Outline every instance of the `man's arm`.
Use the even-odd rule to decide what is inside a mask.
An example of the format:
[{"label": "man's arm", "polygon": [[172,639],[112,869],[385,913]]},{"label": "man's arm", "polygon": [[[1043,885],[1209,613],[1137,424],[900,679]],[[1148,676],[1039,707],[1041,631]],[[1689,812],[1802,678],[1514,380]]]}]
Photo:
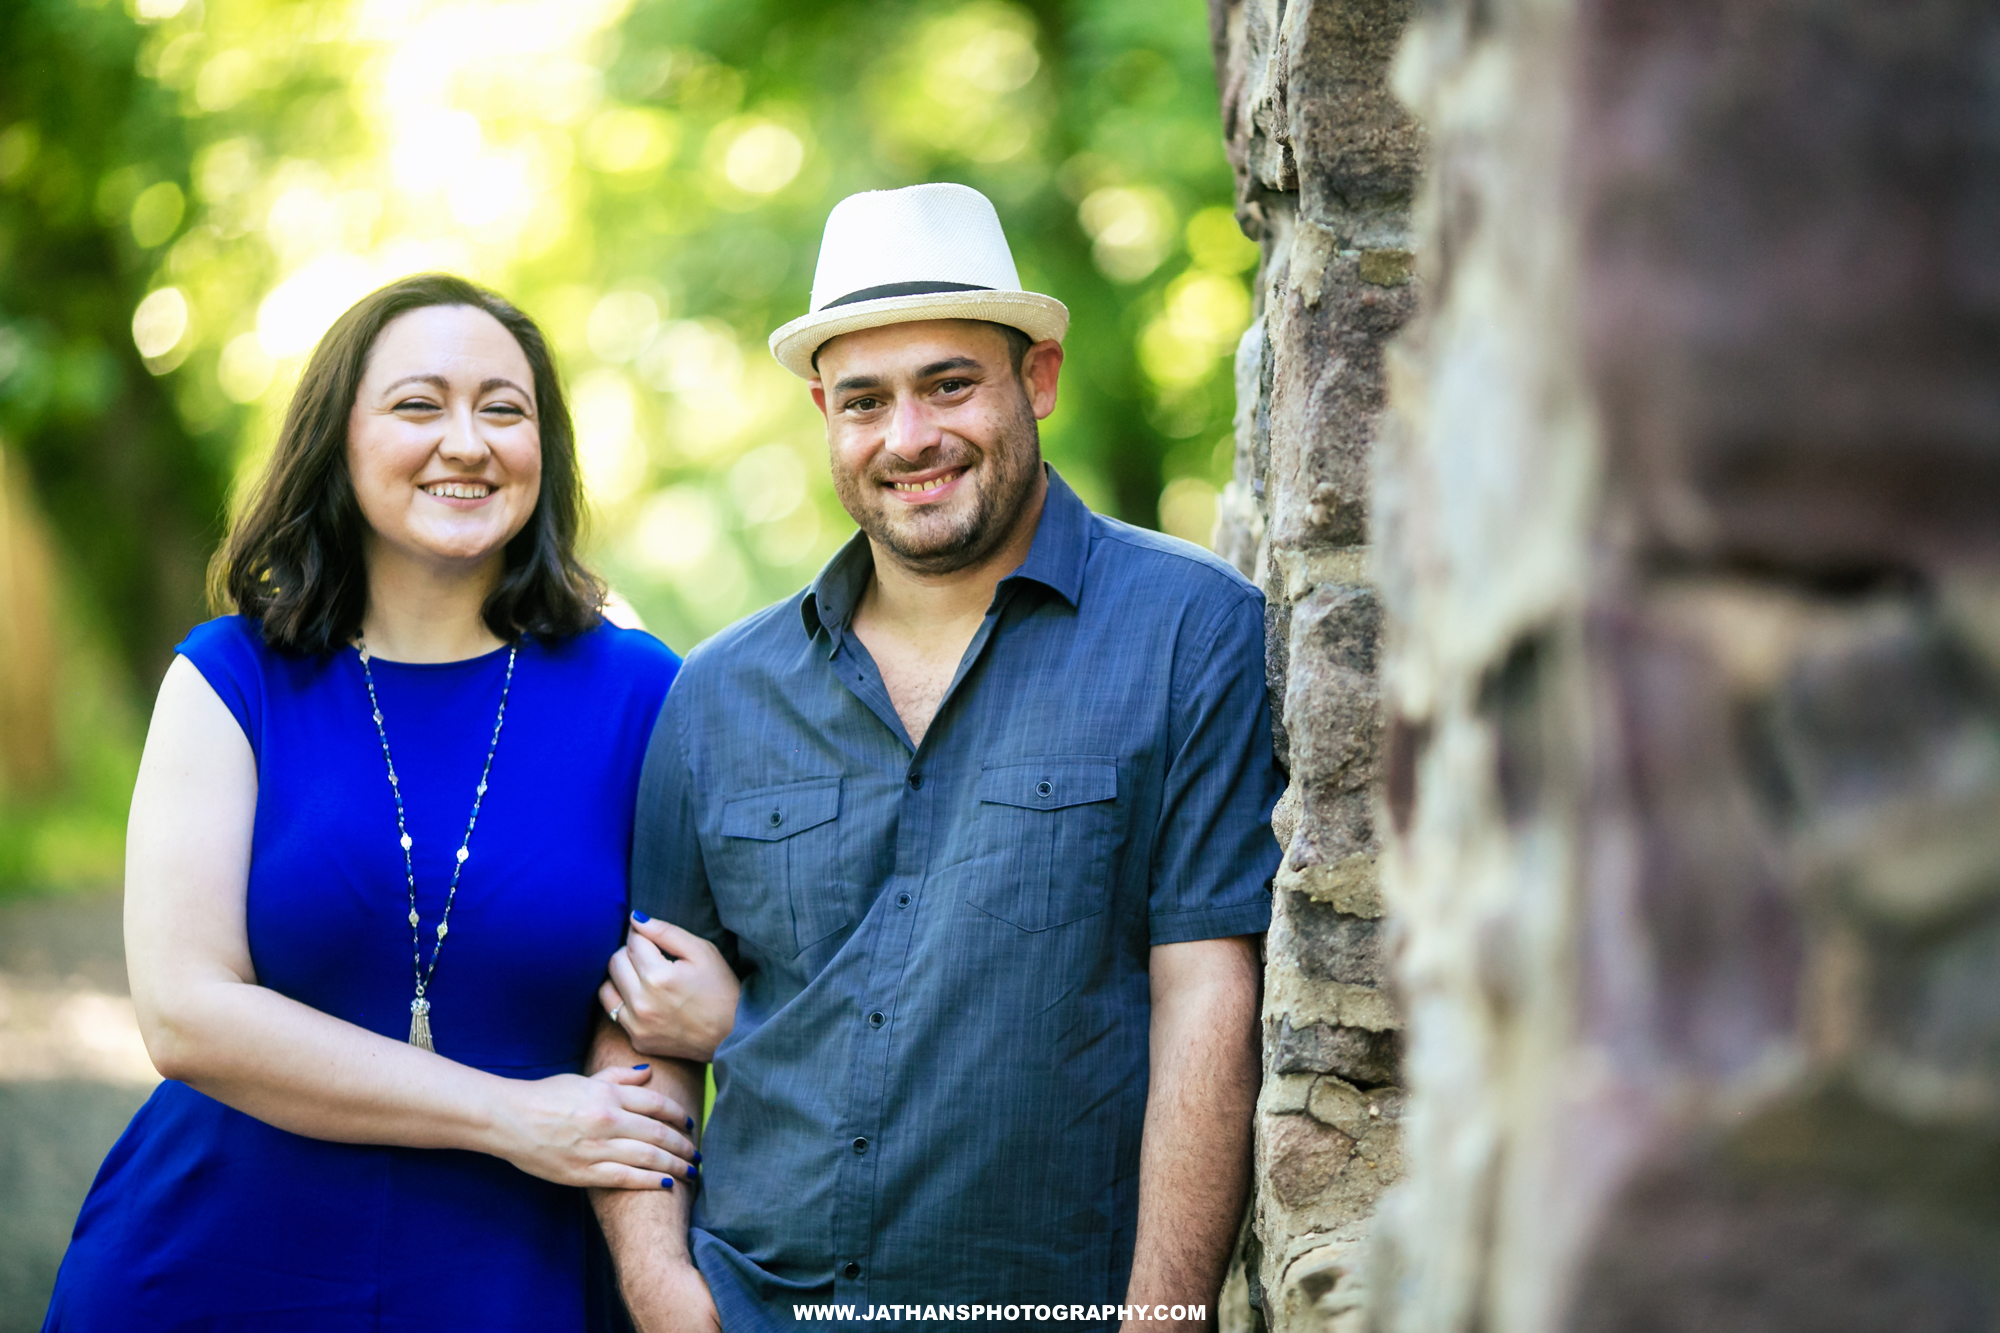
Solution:
[{"label": "man's arm", "polygon": [[[687,1240],[694,1184],[682,1178],[672,1190],[590,1190],[590,1197],[614,1260],[621,1292],[639,1333],[719,1333],[719,1320],[708,1288],[693,1263]],[[649,1087],[685,1107],[700,1109],[703,1102],[705,1066],[682,1060],[651,1060]],[[589,1065],[589,1071],[643,1063],[619,1027],[600,1020]]]},{"label": "man's arm", "polygon": [[[636,801],[630,880],[632,907],[689,928],[712,941],[721,933],[701,858],[695,815],[695,785],[680,743],[676,701],[687,693],[677,686],[660,711],[640,775]],[[608,1244],[628,1309],[640,1333],[718,1333],[719,1322],[710,1293],[692,1261],[688,1242],[693,1186],[683,1178],[672,1191],[592,1191],[592,1202]],[[650,1084],[694,1113],[703,1107],[704,1064],[672,1059],[652,1059]],[[648,1062],[635,1052],[624,1029],[602,1018],[598,1024],[589,1067]]]},{"label": "man's arm", "polygon": [[1247,1201],[1251,1170],[1252,1120],[1259,1079],[1260,968],[1255,936],[1156,945],[1150,951],[1150,1083],[1141,1150],[1137,1238],[1127,1304],[1206,1307],[1206,1319],[1180,1322],[1126,1321],[1126,1330],[1212,1329],[1227,1265]]}]

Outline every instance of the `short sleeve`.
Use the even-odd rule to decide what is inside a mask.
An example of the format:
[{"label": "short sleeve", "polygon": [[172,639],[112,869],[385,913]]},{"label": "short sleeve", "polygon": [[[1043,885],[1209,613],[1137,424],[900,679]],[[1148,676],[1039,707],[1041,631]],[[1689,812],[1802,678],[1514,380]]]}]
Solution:
[{"label": "short sleeve", "polygon": [[606,667],[613,675],[612,687],[627,692],[635,730],[649,734],[681,665],[681,658],[649,631],[615,626],[606,621],[590,633],[604,641]]},{"label": "short sleeve", "polygon": [[1271,917],[1270,884],[1282,855],[1269,826],[1281,785],[1272,748],[1261,599],[1251,591],[1222,608],[1209,634],[1194,636],[1194,651],[1176,662],[1170,756],[1155,844],[1149,904],[1150,938],[1153,945],[1262,933]]},{"label": "short sleeve", "polygon": [[693,781],[682,740],[678,703],[686,695],[671,690],[655,724],[639,780],[630,881],[632,906],[712,941],[735,967],[738,961],[734,937],[723,927],[706,875],[699,844]]},{"label": "short sleeve", "polygon": [[238,722],[255,755],[261,759],[262,726],[265,700],[264,662],[269,652],[256,622],[240,615],[219,617],[197,626],[175,648],[176,653],[190,660]]}]

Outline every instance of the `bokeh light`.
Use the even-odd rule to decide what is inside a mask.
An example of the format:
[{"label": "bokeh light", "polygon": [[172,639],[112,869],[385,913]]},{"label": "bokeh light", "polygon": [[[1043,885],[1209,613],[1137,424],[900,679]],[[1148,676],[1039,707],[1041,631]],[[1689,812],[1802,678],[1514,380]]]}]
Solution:
[{"label": "bokeh light", "polygon": [[132,320],[133,337],[140,354],[149,361],[159,361],[178,347],[189,330],[190,310],[184,294],[178,288],[166,287],[152,292],[138,305]]},{"label": "bokeh light", "polygon": [[[354,299],[398,276],[441,268],[493,286],[545,324],[569,389],[591,509],[588,553],[653,628],[679,649],[801,584],[852,530],[828,479],[822,423],[803,386],[768,357],[765,336],[805,307],[824,212],[845,193],[940,178],[987,191],[1006,220],[1024,281],[1069,303],[1074,316],[1062,405],[1043,428],[1044,450],[1091,504],[1201,541],[1202,498],[1224,478],[1216,443],[1229,426],[1228,355],[1246,320],[1256,249],[1235,227],[1199,0],[1084,0],[1062,13],[1007,0],[832,0],[811,18],[776,0],[685,6],[618,0],[127,0],[127,9],[73,0],[79,13],[130,26],[134,65],[161,134],[128,142],[87,173],[64,125],[0,117],[0,191],[40,203],[70,188],[131,267],[129,348],[163,392],[187,451],[243,495],[311,348]],[[69,350],[24,312],[0,309],[0,403],[94,401],[117,376],[101,356]],[[197,507],[209,533],[220,496]]]}]

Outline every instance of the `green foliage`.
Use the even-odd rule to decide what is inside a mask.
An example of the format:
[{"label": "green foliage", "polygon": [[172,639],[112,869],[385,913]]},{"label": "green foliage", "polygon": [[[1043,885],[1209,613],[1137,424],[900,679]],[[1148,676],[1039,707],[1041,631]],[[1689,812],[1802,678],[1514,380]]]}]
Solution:
[{"label": "green foliage", "polygon": [[682,650],[728,621],[801,585],[851,528],[825,477],[823,429],[804,389],[764,351],[770,329],[804,311],[823,217],[845,193],[945,178],[975,185],[996,200],[1027,285],[1062,298],[1074,314],[1062,403],[1043,431],[1047,453],[1093,505],[1203,541],[1228,455],[1228,355],[1247,319],[1254,251],[1231,219],[1202,0],[510,0],[15,0],[0,15],[0,415],[0,435],[26,458],[78,593],[115,648],[111,689],[151,685],[172,642],[200,615],[199,578],[228,501],[260,461],[306,350],[341,308],[382,281],[427,267],[460,271],[501,289],[547,324],[570,377],[594,509],[591,555],[660,634]]},{"label": "green foliage", "polygon": [[22,458],[81,588],[102,615],[123,660],[142,673],[164,668],[167,651],[200,609],[200,570],[218,529],[233,439],[225,432],[203,447],[199,427],[176,411],[168,389],[134,344],[132,319],[159,258],[156,248],[177,231],[184,208],[189,138],[169,96],[135,69],[145,33],[117,8],[49,0],[19,0],[0,8],[0,57],[10,74],[0,82],[0,437]]},{"label": "green foliage", "polygon": [[64,784],[56,791],[34,796],[0,793],[0,898],[26,889],[53,891],[96,889],[118,882],[122,876],[125,820],[136,774],[141,722],[130,703],[121,665],[100,648],[106,639],[101,626],[90,624],[65,625],[65,654],[69,667],[55,697]]}]

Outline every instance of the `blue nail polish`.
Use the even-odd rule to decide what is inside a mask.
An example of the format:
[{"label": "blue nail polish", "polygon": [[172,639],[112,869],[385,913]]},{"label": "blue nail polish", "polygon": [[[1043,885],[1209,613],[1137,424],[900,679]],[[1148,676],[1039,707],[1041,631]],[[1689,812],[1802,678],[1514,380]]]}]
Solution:
[{"label": "blue nail polish", "polygon": [[638,909],[633,909],[631,914],[633,919],[638,922],[643,923],[648,922],[650,918],[647,913]]},{"label": "blue nail polish", "polygon": [[672,1177],[662,1177],[662,1186],[664,1189],[671,1190],[675,1188],[675,1182]]},{"label": "blue nail polish", "polygon": [[694,1122],[691,1116],[686,1119],[686,1129],[691,1132],[694,1128]]},{"label": "blue nail polish", "polygon": [[699,1167],[695,1165],[690,1165],[687,1171],[687,1179],[693,1181],[697,1179]]},{"label": "blue nail polish", "polygon": [[692,1153],[692,1160],[694,1164],[698,1166],[702,1160],[702,1155],[698,1150]]},{"label": "blue nail polish", "polygon": [[643,1071],[649,1069],[649,1063],[641,1063],[633,1066],[633,1069],[637,1071]]}]

